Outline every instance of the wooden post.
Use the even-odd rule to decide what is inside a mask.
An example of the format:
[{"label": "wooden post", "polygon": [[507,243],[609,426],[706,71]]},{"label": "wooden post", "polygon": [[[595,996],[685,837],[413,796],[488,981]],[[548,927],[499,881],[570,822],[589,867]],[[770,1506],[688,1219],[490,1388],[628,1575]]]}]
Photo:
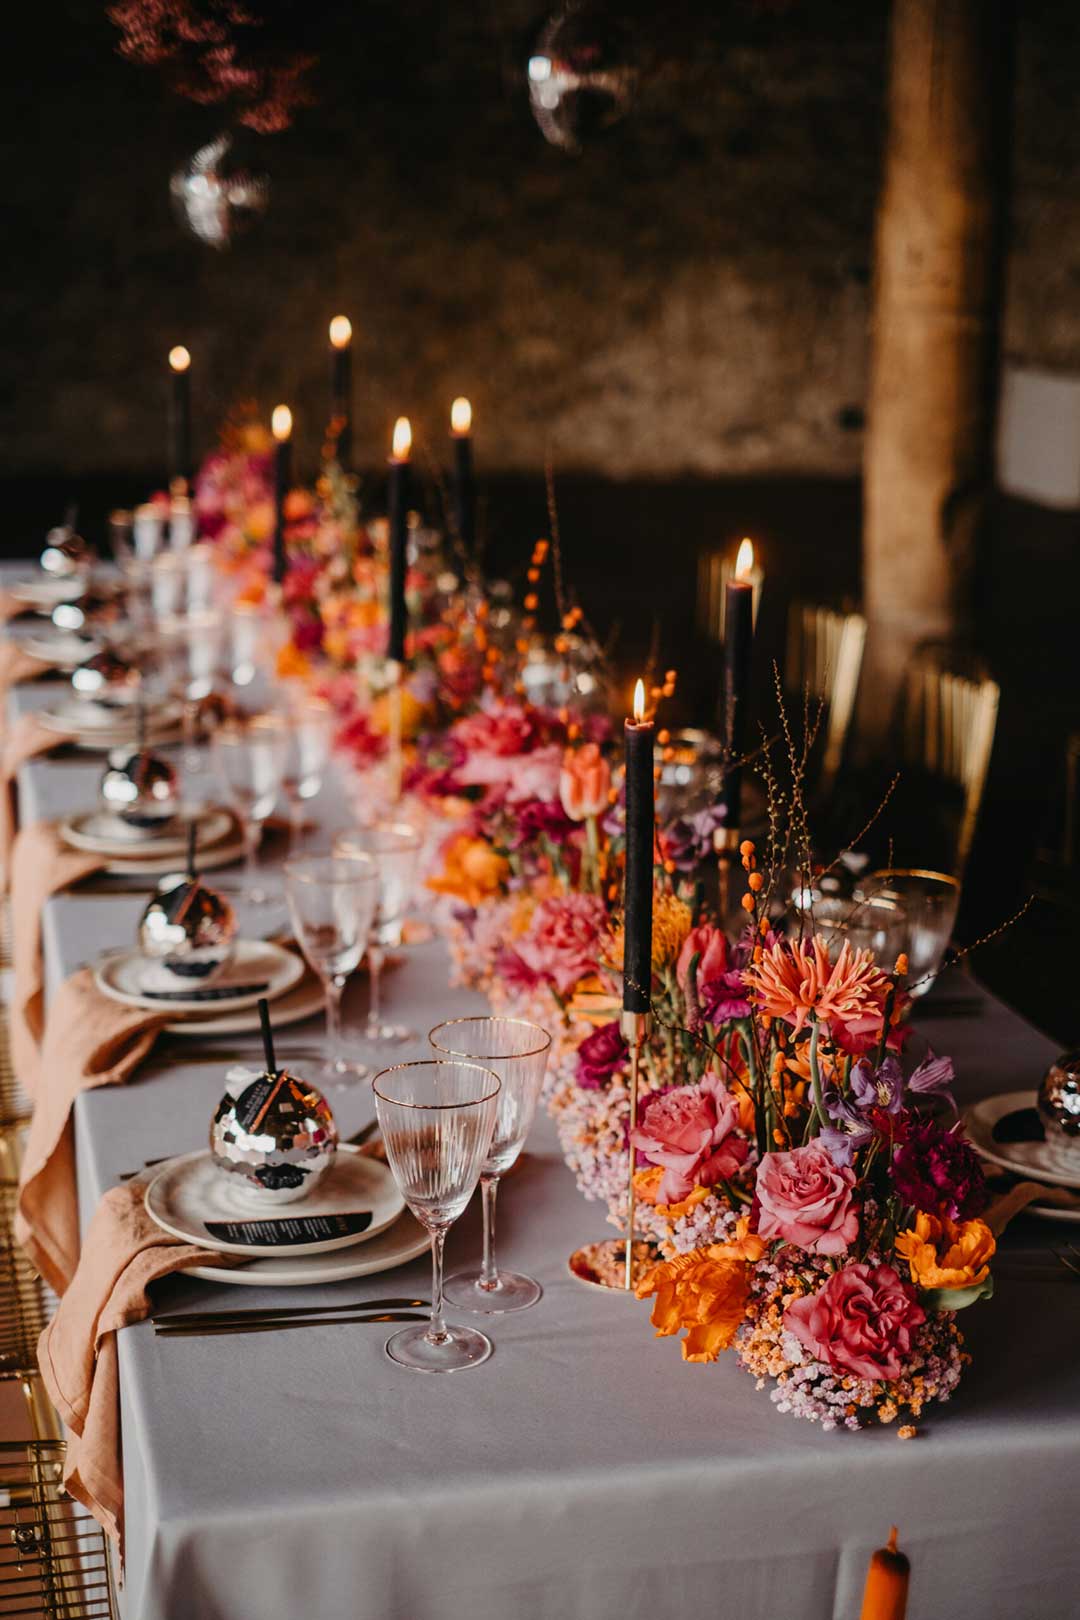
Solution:
[{"label": "wooden post", "polygon": [[893,0],[887,143],[877,226],[868,423],[864,468],[863,584],[870,629],[862,696],[862,734],[871,743],[884,735],[907,662],[917,642],[967,633],[970,624],[977,539],[992,482],[1005,204],[1007,196],[1012,74],[1012,0]]}]

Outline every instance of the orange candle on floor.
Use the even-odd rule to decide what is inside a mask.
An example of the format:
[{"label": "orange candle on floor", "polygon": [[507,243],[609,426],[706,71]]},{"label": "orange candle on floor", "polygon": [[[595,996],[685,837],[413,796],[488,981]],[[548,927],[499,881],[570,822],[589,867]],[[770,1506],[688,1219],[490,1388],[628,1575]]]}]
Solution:
[{"label": "orange candle on floor", "polygon": [[898,1530],[893,1526],[886,1546],[875,1551],[870,1560],[861,1611],[860,1620],[905,1620],[910,1572],[910,1561],[897,1547]]}]

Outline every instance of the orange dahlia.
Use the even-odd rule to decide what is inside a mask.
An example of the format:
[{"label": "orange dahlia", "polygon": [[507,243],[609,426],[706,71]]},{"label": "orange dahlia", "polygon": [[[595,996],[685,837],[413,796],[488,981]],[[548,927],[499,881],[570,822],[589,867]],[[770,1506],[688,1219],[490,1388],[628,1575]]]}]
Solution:
[{"label": "orange dahlia", "polygon": [[876,964],[871,950],[853,950],[846,940],[834,964],[825,940],[819,936],[806,946],[798,941],[780,941],[767,950],[746,970],[745,979],[760,1012],[792,1024],[798,1033],[812,1016],[820,1022],[848,1025],[882,1010],[888,990],[888,980]]}]

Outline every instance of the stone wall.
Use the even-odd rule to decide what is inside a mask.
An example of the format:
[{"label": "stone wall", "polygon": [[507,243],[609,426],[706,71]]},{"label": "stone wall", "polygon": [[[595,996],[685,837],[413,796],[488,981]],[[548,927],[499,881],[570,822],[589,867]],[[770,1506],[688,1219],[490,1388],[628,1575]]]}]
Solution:
[{"label": "stone wall", "polygon": [[[25,17],[38,38],[28,57],[6,56],[4,101],[19,131],[18,161],[6,173],[9,261],[1,295],[9,389],[0,404],[3,457],[10,472],[115,468],[155,474],[162,468],[166,351],[178,341],[192,349],[202,443],[237,396],[294,404],[302,456],[313,461],[326,407],[325,323],[340,308],[356,326],[357,451],[382,456],[393,415],[405,410],[437,449],[453,395],[472,396],[482,463],[492,470],[538,471],[549,443],[559,466],[619,478],[854,473],[860,458],[870,246],[881,139],[880,112],[887,7],[883,0],[798,0],[776,12],[740,0],[658,9],[643,48],[653,62],[631,117],[573,158],[545,144],[531,119],[523,81],[531,14],[514,0],[450,8],[441,0],[354,0],[330,18],[319,81],[322,99],[286,135],[253,140],[250,155],[271,173],[274,194],[265,221],[223,254],[184,236],[169,209],[168,174],[217,128],[212,114],[169,97],[154,73],[119,61],[100,4],[71,0]],[[1006,335],[1009,351],[1032,363],[1080,366],[1080,25],[1074,0],[1024,0],[1021,36],[1013,253]]]}]

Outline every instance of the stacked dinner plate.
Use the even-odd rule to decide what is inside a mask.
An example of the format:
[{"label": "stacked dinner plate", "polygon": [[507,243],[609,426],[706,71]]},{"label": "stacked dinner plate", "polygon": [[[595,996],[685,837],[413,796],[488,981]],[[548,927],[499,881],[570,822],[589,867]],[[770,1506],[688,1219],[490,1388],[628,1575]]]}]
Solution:
[{"label": "stacked dinner plate", "polygon": [[[1016,1091],[985,1098],[967,1108],[963,1119],[968,1139],[988,1164],[1028,1181],[1046,1183],[1048,1188],[1064,1189],[1080,1194],[1080,1143],[1044,1125],[1037,1108],[1038,1097],[1034,1091]],[[1036,1201],[1025,1208],[1028,1214],[1057,1221],[1080,1223],[1080,1209]]]},{"label": "stacked dinner plate", "polygon": [[[71,815],[59,824],[60,837],[72,848],[105,857],[107,875],[160,877],[174,873],[183,862],[188,840],[188,820],[179,816],[156,830],[132,826],[111,810],[99,808]],[[239,828],[230,812],[219,806],[207,806],[198,812],[197,842],[200,869],[207,870],[221,867],[240,859],[245,849]]]},{"label": "stacked dinner plate", "polygon": [[[42,726],[72,740],[79,748],[99,752],[110,752],[115,748],[136,746],[136,713],[134,703],[104,702],[77,696],[73,693],[57,701],[53,706],[35,711]],[[171,700],[147,708],[145,716],[145,742],[151,744],[167,742],[179,735],[182,718],[182,706]]]},{"label": "stacked dinner plate", "polygon": [[[146,1209],[158,1225],[172,1236],[234,1258],[232,1265],[192,1267],[187,1274],[223,1283],[256,1286],[303,1286],[371,1275],[403,1264],[428,1250],[430,1237],[409,1213],[388,1169],[381,1162],[350,1146],[340,1145],[333,1163],[311,1195],[267,1213],[251,1200],[233,1178],[224,1174],[207,1151],[170,1160],[155,1175],[145,1194]],[[235,1256],[247,1257],[247,1264],[236,1266]]]},{"label": "stacked dinner plate", "polygon": [[306,971],[301,957],[271,940],[237,940],[227,963],[209,983],[180,988],[163,963],[143,956],[137,948],[109,952],[99,960],[95,975],[99,990],[110,998],[128,1006],[169,1015],[168,1032],[184,1036],[216,1036],[255,1032],[261,1027],[256,1003],[263,997],[270,1002],[275,1029],[314,1016],[323,1006],[323,992],[319,983]]}]

